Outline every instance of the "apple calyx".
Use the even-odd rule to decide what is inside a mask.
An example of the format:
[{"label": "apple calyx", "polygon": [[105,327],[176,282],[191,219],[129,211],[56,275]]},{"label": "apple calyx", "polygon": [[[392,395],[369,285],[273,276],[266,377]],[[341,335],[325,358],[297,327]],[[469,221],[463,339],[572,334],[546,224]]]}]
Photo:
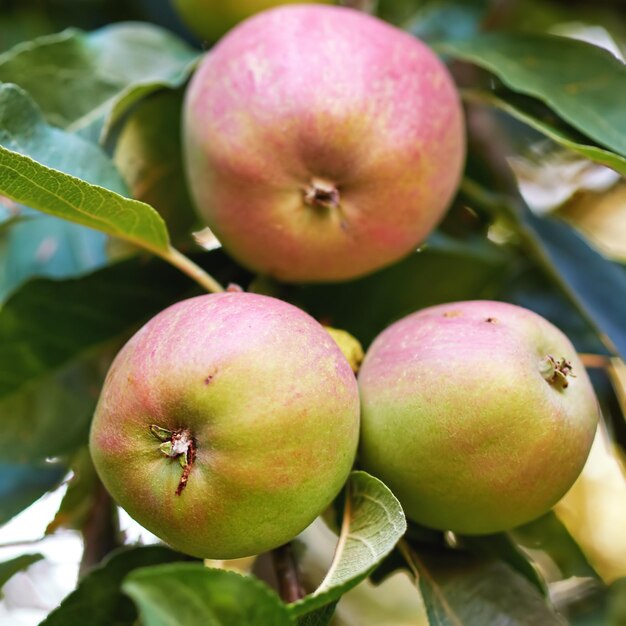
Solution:
[{"label": "apple calyx", "polygon": [[315,207],[321,207],[329,209],[335,209],[339,207],[340,203],[340,195],[338,189],[332,182],[319,178],[313,178],[308,186],[304,188],[303,192],[304,202],[309,205]]},{"label": "apple calyx", "polygon": [[547,354],[540,364],[540,371],[545,380],[551,385],[558,386],[562,389],[566,389],[569,385],[568,376],[575,377],[575,376],[572,372],[572,367],[571,362],[564,357],[560,359],[556,359],[551,355]]},{"label": "apple calyx", "polygon": [[159,449],[162,454],[169,458],[177,458],[183,470],[179,483],[176,490],[175,494],[180,496],[187,483],[196,455],[196,446],[193,437],[188,429],[180,429],[173,431],[165,429],[153,424],[150,428],[151,433],[161,442]]}]

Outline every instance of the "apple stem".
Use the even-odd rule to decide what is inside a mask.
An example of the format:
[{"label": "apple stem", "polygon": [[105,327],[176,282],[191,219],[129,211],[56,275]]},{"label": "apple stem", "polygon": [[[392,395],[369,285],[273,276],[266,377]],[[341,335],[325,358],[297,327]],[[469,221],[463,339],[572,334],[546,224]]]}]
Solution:
[{"label": "apple stem", "polygon": [[199,266],[186,256],[170,245],[166,253],[159,253],[162,258],[170,263],[194,280],[210,293],[217,293],[225,291],[223,286]]},{"label": "apple stem", "polygon": [[314,178],[307,187],[303,190],[304,202],[309,205],[315,207],[321,207],[329,209],[339,208],[340,202],[340,195],[336,186],[329,181],[318,178]]},{"label": "apple stem", "polygon": [[568,376],[575,377],[572,371],[572,363],[563,357],[560,359],[556,359],[551,355],[547,354],[540,363],[540,370],[542,375],[547,382],[552,385],[559,385],[563,390],[569,386]]},{"label": "apple stem", "polygon": [[170,431],[153,424],[150,427],[150,432],[161,442],[159,449],[163,455],[169,458],[177,458],[183,470],[180,480],[175,493],[180,496],[187,483],[190,473],[196,457],[196,444],[190,432],[186,429],[180,429],[176,431]]},{"label": "apple stem", "polygon": [[306,595],[299,579],[297,564],[291,543],[287,543],[271,551],[278,585],[279,593],[282,600],[286,603],[296,602]]}]

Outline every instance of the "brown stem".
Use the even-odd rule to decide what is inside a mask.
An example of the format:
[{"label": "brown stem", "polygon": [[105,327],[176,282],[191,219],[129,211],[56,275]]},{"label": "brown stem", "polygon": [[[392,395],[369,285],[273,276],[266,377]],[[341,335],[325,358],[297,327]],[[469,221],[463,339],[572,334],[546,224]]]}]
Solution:
[{"label": "brown stem", "polygon": [[114,503],[101,482],[96,489],[94,496],[94,501],[85,524],[82,529],[84,548],[79,571],[81,577],[101,561],[105,556],[120,545],[116,511]]},{"label": "brown stem", "polygon": [[305,593],[299,579],[297,565],[291,542],[278,547],[272,550],[272,555],[276,576],[278,583],[278,588],[281,599],[286,603],[292,603],[304,597]]}]

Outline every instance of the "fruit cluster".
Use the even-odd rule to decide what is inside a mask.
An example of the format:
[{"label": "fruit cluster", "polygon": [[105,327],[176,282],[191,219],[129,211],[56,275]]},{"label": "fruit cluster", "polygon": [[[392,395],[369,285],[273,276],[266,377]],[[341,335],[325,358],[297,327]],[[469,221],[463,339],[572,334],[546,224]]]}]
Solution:
[{"label": "fruit cluster", "polygon": [[[121,350],[109,371],[93,421],[90,445],[95,466],[110,494],[140,523],[179,550],[196,556],[223,559],[259,553],[287,542],[314,520],[337,496],[355,461],[387,483],[402,503],[410,519],[430,527],[470,534],[493,533],[528,521],[550,509],[576,479],[589,452],[597,421],[596,401],[585,370],[569,340],[546,320],[518,306],[488,301],[445,304],[417,312],[387,328],[370,346],[357,378],[331,334],[305,312],[276,298],[242,292],[206,295],[180,302],[151,319]],[[284,7],[262,13],[234,29],[206,55],[189,88],[185,106],[184,136],[189,183],[199,211],[233,257],[255,271],[286,281],[348,280],[390,264],[415,248],[437,224],[457,188],[464,156],[464,133],[459,98],[445,67],[423,43],[372,17],[344,8],[308,5]]]}]

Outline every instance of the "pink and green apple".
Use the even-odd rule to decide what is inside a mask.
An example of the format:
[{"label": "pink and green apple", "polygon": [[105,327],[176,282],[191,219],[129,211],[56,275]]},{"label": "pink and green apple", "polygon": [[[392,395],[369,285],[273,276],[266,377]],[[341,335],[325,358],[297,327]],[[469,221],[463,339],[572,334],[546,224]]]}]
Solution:
[{"label": "pink and green apple", "polygon": [[92,424],[90,446],[94,464],[108,492],[134,519],[176,549],[198,557],[226,559],[256,554],[289,541],[315,519],[339,492],[353,465],[359,434],[359,396],[354,372],[329,334],[313,318],[290,304],[265,296],[246,293],[225,293],[184,300],[161,312],[136,333],[118,354],[107,376]]},{"label": "pink and green apple", "polygon": [[184,107],[184,138],[187,176],[197,209],[228,251],[240,263],[260,273],[291,282],[339,281],[360,276],[392,263],[411,252],[422,242],[442,217],[458,185],[465,154],[464,125],[458,94],[447,70],[430,49],[414,37],[368,15],[347,8],[318,5],[292,5],[266,11],[237,26],[208,53],[191,81]]},{"label": "pink and green apple", "polygon": [[561,331],[539,315],[515,305],[488,301],[470,301],[435,306],[406,317],[383,331],[369,348],[359,374],[362,409],[362,428],[360,458],[364,468],[382,479],[399,498],[409,519],[430,527],[469,534],[495,533],[527,522],[547,512],[567,491],[583,469],[598,422],[598,404],[584,367],[569,340]]}]

